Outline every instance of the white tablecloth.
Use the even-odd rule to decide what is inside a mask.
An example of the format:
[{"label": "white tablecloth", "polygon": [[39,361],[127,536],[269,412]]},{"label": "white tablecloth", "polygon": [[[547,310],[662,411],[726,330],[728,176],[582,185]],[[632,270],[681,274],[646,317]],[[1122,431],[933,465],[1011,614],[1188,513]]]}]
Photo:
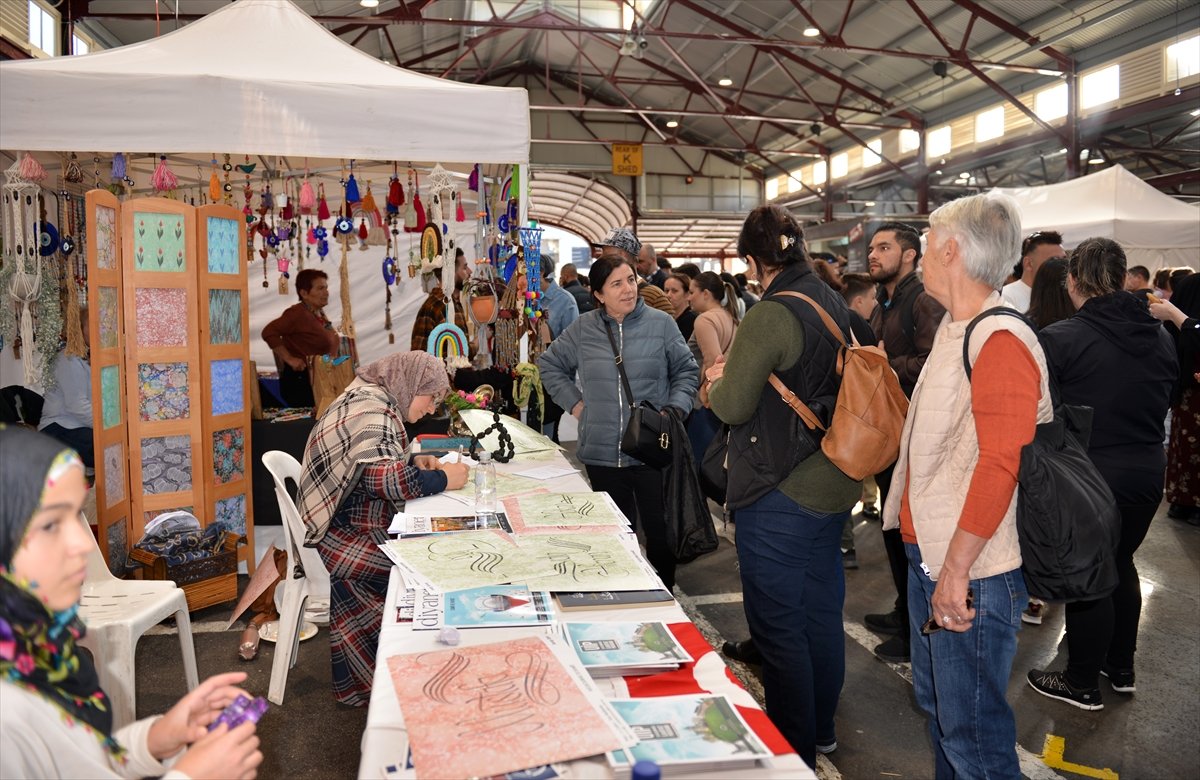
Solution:
[{"label": "white tablecloth", "polygon": [[[359,779],[376,780],[382,777],[384,767],[403,761],[407,747],[407,734],[399,704],[385,659],[393,655],[446,648],[437,642],[437,631],[413,632],[410,624],[397,624],[394,620],[397,598],[403,586],[398,571],[393,567],[384,614],[366,729],[362,737]],[[688,618],[675,601],[667,605],[607,610],[590,610],[585,613],[587,621],[662,621],[668,623],[689,622]],[[802,778],[815,780],[815,775],[795,753],[772,757],[771,766],[738,773],[743,778]],[[710,692],[728,696],[739,706],[757,707],[751,696],[726,678],[720,656],[714,653],[703,656],[707,665],[720,665],[702,676]],[[534,628],[497,628],[460,631],[462,645],[483,644],[531,636],[547,630]],[[407,503],[405,512],[423,515],[460,514],[464,504],[449,498],[431,496]],[[612,778],[611,770],[601,758],[571,762],[572,778]],[[579,492],[591,489],[581,473],[542,482],[545,488],[553,492]],[[540,458],[535,464],[519,455],[509,464],[497,464],[497,470],[511,473],[539,465],[571,466],[565,457],[558,453],[552,460]],[[596,681],[603,691],[617,698],[626,694],[621,678]],[[717,778],[719,773],[696,774],[700,778]]]}]

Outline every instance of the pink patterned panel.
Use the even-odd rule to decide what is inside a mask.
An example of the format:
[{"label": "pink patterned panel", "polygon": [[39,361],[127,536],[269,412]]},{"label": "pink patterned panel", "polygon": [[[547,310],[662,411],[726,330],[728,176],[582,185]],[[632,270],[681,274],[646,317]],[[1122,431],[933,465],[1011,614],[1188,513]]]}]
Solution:
[{"label": "pink patterned panel", "polygon": [[135,292],[137,316],[137,343],[139,347],[168,347],[185,346],[187,342],[187,290],[180,288],[138,288]]}]

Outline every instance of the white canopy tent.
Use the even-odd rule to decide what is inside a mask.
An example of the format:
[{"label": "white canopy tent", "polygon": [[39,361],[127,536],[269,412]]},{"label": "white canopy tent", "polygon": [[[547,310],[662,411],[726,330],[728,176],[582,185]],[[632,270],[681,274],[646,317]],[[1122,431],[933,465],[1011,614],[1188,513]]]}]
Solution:
[{"label": "white canopy tent", "polygon": [[1161,267],[1189,266],[1200,269],[1200,210],[1161,192],[1118,165],[1081,178],[1043,186],[996,189],[1013,197],[1019,205],[1025,235],[1041,229],[1062,232],[1065,246],[1069,248],[1090,237],[1108,237],[1121,244],[1126,253],[1129,265],[1144,265],[1152,272]]},{"label": "white canopy tent", "polygon": [[528,95],[524,89],[469,85],[418,74],[385,64],[340,40],[287,0],[240,0],[161,38],[83,56],[0,63],[0,148],[36,151],[136,151],[209,154],[215,151],[246,154],[473,163],[528,163],[530,142]]}]

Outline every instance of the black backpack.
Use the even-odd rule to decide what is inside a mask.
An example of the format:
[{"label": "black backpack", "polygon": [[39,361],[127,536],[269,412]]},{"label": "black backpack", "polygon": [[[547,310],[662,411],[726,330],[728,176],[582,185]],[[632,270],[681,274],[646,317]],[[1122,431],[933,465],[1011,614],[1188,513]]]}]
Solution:
[{"label": "black backpack", "polygon": [[[1029,594],[1047,601],[1069,602],[1094,600],[1110,595],[1119,583],[1115,555],[1120,535],[1121,519],[1113,493],[1087,454],[1093,409],[1059,403],[1051,376],[1054,420],[1037,425],[1034,440],[1023,448],[1021,455],[1016,523],[1022,557],[1022,571]],[[976,325],[987,316],[1002,315],[1018,318],[1036,332],[1033,322],[1013,309],[1003,306],[988,309],[974,318],[965,330],[962,361],[969,381],[972,373],[969,357],[970,337]]]}]

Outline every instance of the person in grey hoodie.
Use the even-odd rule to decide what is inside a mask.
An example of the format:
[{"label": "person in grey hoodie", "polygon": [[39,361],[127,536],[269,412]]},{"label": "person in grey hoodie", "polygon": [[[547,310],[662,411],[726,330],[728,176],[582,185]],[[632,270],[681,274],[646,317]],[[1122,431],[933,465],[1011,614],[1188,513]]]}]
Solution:
[{"label": "person in grey hoodie", "polygon": [[[672,317],[645,304],[638,294],[637,277],[630,255],[636,257],[637,247],[605,246],[599,259],[594,262],[588,275],[599,308],[582,315],[556,339],[538,361],[542,381],[556,403],[579,419],[578,457],[585,465],[593,490],[608,492],[636,529],[640,525],[644,533],[647,558],[669,590],[674,584],[675,559],[667,543],[662,472],[621,452],[619,442],[630,417],[630,402],[648,401],[662,411],[672,407],[683,419],[698,388],[699,369]],[[606,329],[612,331],[634,398],[626,398]],[[634,242],[632,234],[622,231]]]}]

